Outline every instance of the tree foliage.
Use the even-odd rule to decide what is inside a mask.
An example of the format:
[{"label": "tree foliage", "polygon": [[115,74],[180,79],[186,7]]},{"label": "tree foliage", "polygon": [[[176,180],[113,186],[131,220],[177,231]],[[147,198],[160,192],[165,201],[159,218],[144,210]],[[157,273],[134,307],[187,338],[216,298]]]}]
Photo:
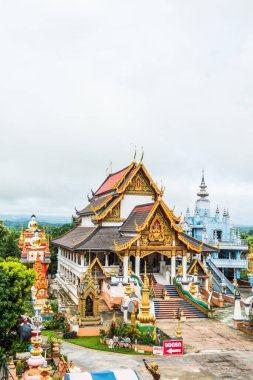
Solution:
[{"label": "tree foliage", "polygon": [[27,269],[27,267],[20,263],[18,259],[7,258],[6,261],[1,260],[0,263],[0,335],[0,346],[6,349],[10,348],[14,336],[15,338],[15,328],[17,319],[24,310],[23,308],[24,302],[30,298],[31,288],[35,279],[35,271],[32,269]]},{"label": "tree foliage", "polygon": [[4,258],[11,257],[20,257],[20,250],[18,246],[18,241],[20,232],[17,230],[13,228],[9,228],[5,227],[2,225],[0,225],[0,257]]}]

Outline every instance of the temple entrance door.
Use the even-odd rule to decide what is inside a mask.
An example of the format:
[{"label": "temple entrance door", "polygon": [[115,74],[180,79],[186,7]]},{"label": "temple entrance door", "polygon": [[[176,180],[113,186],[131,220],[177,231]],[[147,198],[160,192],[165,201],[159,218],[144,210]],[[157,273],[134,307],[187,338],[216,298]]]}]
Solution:
[{"label": "temple entrance door", "polygon": [[134,256],[130,256],[130,260],[132,271],[135,272],[135,257]]},{"label": "temple entrance door", "polygon": [[86,300],[86,316],[93,316],[93,301],[91,297],[89,295]]},{"label": "temple entrance door", "polygon": [[159,252],[154,252],[142,259],[141,258],[140,269],[140,273],[144,273],[145,263],[146,261],[147,265],[147,270],[148,274],[153,274],[157,281],[158,282],[169,284],[171,283],[171,258],[169,258],[163,255]]}]

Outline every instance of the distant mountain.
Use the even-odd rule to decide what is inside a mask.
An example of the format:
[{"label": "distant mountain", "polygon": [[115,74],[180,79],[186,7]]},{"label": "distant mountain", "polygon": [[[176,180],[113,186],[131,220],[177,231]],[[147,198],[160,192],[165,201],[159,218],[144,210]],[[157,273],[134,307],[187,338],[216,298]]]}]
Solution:
[{"label": "distant mountain", "polygon": [[[4,220],[4,225],[8,227],[13,227],[18,228],[27,226],[30,219],[30,215],[14,215],[0,214],[0,219]],[[72,218],[70,217],[58,216],[36,215],[37,217],[38,222],[40,226],[44,225],[49,226],[60,226],[67,223],[71,223],[72,222]]]},{"label": "distant mountain", "polygon": [[250,231],[253,231],[253,225],[235,225],[235,228],[240,230],[241,231],[246,233]]}]

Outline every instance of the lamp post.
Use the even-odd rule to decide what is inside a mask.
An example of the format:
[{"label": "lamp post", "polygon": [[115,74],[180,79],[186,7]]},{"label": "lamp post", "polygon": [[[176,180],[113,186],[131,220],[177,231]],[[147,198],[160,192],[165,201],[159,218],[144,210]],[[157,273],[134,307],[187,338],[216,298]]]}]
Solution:
[{"label": "lamp post", "polygon": [[174,313],[175,317],[178,321],[178,323],[176,333],[176,337],[178,338],[182,338],[181,322],[181,318],[183,317],[183,312],[179,307],[176,313]]}]

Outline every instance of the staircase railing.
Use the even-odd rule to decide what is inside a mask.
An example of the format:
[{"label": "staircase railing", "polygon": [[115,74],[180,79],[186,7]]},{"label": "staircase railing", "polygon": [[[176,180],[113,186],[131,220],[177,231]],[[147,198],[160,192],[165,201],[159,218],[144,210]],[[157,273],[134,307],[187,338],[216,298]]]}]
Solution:
[{"label": "staircase railing", "polygon": [[131,277],[137,280],[139,286],[142,287],[143,285],[143,283],[140,277],[133,273],[132,273]]},{"label": "staircase railing", "polygon": [[[216,266],[212,261],[213,260],[209,259],[207,261],[207,265],[208,265],[212,273],[213,271],[219,278],[222,283],[223,280],[225,283],[227,288],[229,289],[232,294],[234,294],[234,287],[228,280],[224,275]],[[221,287],[221,282],[220,284]]]},{"label": "staircase railing", "polygon": [[176,276],[173,281],[173,283],[180,297],[188,302],[194,306],[204,314],[208,316],[212,311],[213,310],[209,309],[208,304],[201,300],[199,300],[193,297],[190,292],[184,289],[181,283],[177,281],[177,276]]}]

